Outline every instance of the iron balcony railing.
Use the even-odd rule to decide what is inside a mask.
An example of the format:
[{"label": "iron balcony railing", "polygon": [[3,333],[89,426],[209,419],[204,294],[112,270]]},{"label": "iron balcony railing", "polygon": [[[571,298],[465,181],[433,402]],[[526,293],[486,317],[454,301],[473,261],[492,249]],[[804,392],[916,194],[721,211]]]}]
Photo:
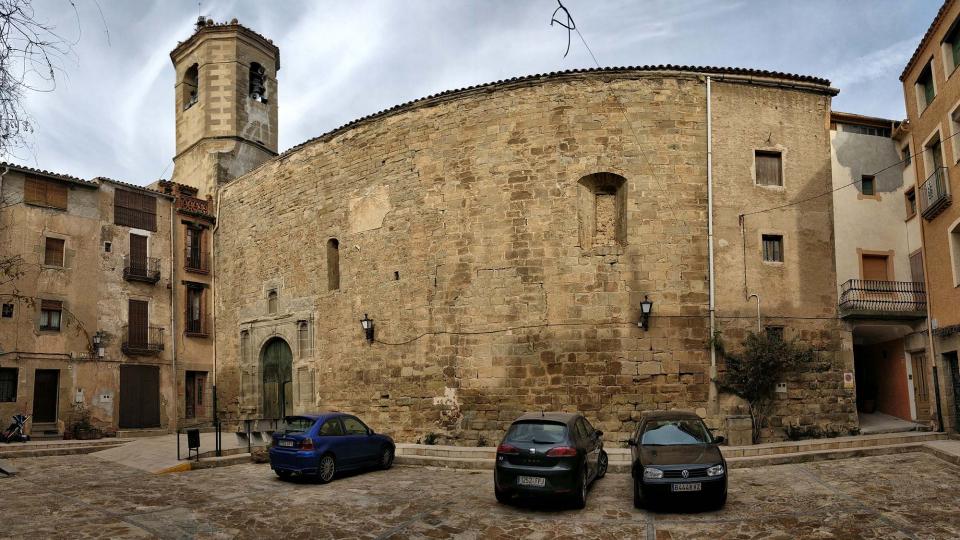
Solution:
[{"label": "iron balcony railing", "polygon": [[199,273],[209,273],[209,268],[208,258],[202,250],[186,247],[184,253],[184,267],[187,271]]},{"label": "iron balcony railing", "polygon": [[883,316],[924,316],[926,308],[926,294],[924,284],[920,282],[905,282],[851,279],[841,285],[839,306],[842,316],[864,315]]},{"label": "iron balcony railing", "polygon": [[124,268],[123,272],[124,278],[129,281],[138,281],[150,283],[155,283],[159,281],[161,273],[160,270],[160,261],[158,258],[144,257],[132,257],[128,255],[124,257]]},{"label": "iron balcony railing", "polygon": [[203,314],[199,319],[193,319],[187,318],[185,322],[185,334],[189,336],[200,337],[205,337],[209,335],[209,329],[207,317]]},{"label": "iron balcony railing", "polygon": [[132,356],[155,355],[164,350],[164,328],[155,326],[127,325],[123,327],[123,336],[122,349],[125,354]]},{"label": "iron balcony railing", "polygon": [[920,211],[924,219],[931,220],[951,204],[951,196],[949,192],[949,181],[946,167],[938,167],[934,171],[925,181],[920,187],[919,194]]}]

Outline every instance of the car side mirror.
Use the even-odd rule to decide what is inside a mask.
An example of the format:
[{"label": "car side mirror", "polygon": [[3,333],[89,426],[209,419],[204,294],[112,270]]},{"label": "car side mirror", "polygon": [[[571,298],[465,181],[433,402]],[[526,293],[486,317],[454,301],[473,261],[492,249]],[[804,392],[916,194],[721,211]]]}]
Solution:
[{"label": "car side mirror", "polygon": [[596,430],[594,434],[596,438],[599,438],[603,436],[603,431],[601,430]]},{"label": "car side mirror", "polygon": [[372,428],[368,428],[367,431],[367,435],[370,436],[374,435],[374,431]]},{"label": "car side mirror", "polygon": [[727,441],[726,440],[724,436],[715,436],[713,439],[714,444],[723,444]]},{"label": "car side mirror", "polygon": [[637,446],[637,441],[636,441],[632,439],[628,439],[627,444],[629,446]]}]

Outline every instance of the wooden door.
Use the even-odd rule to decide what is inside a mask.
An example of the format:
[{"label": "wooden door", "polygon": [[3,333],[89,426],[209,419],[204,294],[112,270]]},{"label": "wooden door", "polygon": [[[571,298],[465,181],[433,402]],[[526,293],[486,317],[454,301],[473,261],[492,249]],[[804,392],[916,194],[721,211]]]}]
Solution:
[{"label": "wooden door", "polygon": [[160,426],[159,405],[159,368],[155,366],[131,365],[120,365],[120,416],[119,423],[121,428],[145,428],[156,427]]},{"label": "wooden door", "polygon": [[862,255],[862,271],[864,280],[889,281],[888,266],[888,257],[885,255],[865,255]]},{"label": "wooden door", "polygon": [[261,354],[262,374],[263,418],[281,418],[292,411],[292,352],[287,343],[281,339],[277,338],[270,341],[264,348]]},{"label": "wooden door", "polygon": [[204,396],[206,372],[190,371],[186,371],[185,394],[185,417],[190,418],[205,417],[204,404]]},{"label": "wooden door", "polygon": [[40,423],[56,422],[57,418],[58,393],[59,389],[59,370],[55,370],[37,369],[35,373],[33,411],[33,422]]},{"label": "wooden door", "polygon": [[130,271],[131,275],[142,276],[146,277],[147,271],[147,237],[135,234],[130,234]]},{"label": "wooden door", "polygon": [[148,344],[148,327],[149,323],[148,308],[148,302],[139,300],[130,299],[128,302],[128,342],[131,349],[146,349]]},{"label": "wooden door", "polygon": [[930,410],[929,391],[930,385],[928,380],[926,356],[924,352],[919,352],[915,353],[911,353],[912,373],[917,422],[924,422],[929,421],[930,417]]}]

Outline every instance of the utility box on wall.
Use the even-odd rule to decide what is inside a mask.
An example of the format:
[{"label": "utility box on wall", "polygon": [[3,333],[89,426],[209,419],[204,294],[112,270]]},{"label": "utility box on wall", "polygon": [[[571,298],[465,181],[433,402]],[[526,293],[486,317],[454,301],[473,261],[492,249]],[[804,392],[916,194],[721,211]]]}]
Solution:
[{"label": "utility box on wall", "polygon": [[753,444],[752,433],[752,418],[748,415],[732,415],[727,417],[726,421],[727,435],[727,442],[729,446],[745,446]]}]

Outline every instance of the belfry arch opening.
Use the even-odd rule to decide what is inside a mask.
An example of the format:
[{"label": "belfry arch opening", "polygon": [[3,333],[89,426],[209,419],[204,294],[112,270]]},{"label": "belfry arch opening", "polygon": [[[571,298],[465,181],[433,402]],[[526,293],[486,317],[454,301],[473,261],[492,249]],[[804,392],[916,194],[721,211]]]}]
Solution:
[{"label": "belfry arch opening", "polygon": [[181,86],[183,104],[183,108],[188,109],[198,101],[199,95],[199,66],[195,63],[188,68],[184,74],[183,80]]},{"label": "belfry arch opening", "polygon": [[260,359],[262,378],[262,417],[268,419],[281,418],[292,411],[292,354],[291,349],[287,342],[281,338],[276,337],[267,341],[261,349]]}]

